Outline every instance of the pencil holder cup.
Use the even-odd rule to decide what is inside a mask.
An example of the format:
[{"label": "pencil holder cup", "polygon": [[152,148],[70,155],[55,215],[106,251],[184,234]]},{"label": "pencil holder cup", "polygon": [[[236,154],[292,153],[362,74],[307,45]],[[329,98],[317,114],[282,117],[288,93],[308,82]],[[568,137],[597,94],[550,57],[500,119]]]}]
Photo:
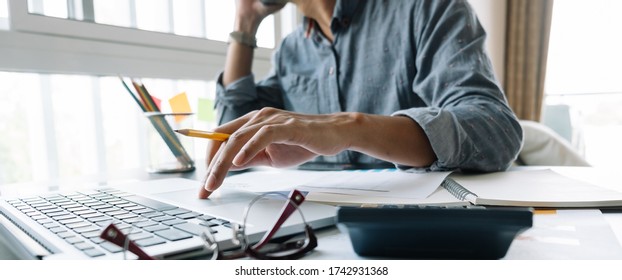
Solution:
[{"label": "pencil holder cup", "polygon": [[191,157],[192,151],[192,142],[188,139],[180,139],[176,134],[174,130],[184,127],[190,127],[191,118],[189,116],[193,113],[171,113],[149,112],[145,114],[151,125],[148,129],[147,138],[147,152],[148,162],[147,171],[150,173],[180,173],[193,171],[195,168],[194,162]]}]

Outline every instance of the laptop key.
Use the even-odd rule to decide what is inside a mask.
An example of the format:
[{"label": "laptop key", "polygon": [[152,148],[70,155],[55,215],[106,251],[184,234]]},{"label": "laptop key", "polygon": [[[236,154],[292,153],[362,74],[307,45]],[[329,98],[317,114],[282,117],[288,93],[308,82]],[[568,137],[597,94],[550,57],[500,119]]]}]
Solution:
[{"label": "laptop key", "polygon": [[74,233],[65,231],[66,232],[61,232],[57,233],[58,236],[64,239],[65,238],[74,237],[75,235]]},{"label": "laptop key", "polygon": [[190,212],[182,214],[175,216],[181,219],[191,219],[199,216],[202,215],[196,212]]},{"label": "laptop key", "polygon": [[144,217],[140,217],[140,216],[138,217],[130,218],[123,220],[125,223],[134,224],[146,221],[148,221],[150,220]]},{"label": "laptop key", "polygon": [[122,250],[124,249],[114,244],[107,241],[100,244],[98,245],[100,246],[104,249],[112,253],[116,253],[124,251]]},{"label": "laptop key", "polygon": [[128,234],[139,233],[143,231],[140,228],[136,227],[130,227],[123,229],[119,229],[122,233],[128,235]]},{"label": "laptop key", "polygon": [[72,219],[77,217],[76,215],[70,214],[65,214],[67,215],[55,216],[51,217],[58,221],[63,220]]},{"label": "laptop key", "polygon": [[135,241],[135,242],[138,246],[145,247],[152,246],[165,243],[167,242],[162,238],[155,236],[154,237],[138,240]]},{"label": "laptop key", "polygon": [[[153,209],[149,208],[145,208],[141,206],[136,206],[131,210],[128,208],[125,209],[132,212],[134,212],[132,213],[143,215],[149,213],[155,213]],[[140,207],[141,208],[136,208],[136,207]]]},{"label": "laptop key", "polygon": [[129,213],[121,215],[116,215],[115,218],[123,220],[132,218],[139,217],[135,214]]},{"label": "laptop key", "polygon": [[[121,208],[125,210],[134,212],[135,211],[139,210],[146,209],[145,207],[133,204],[132,206],[120,206]],[[151,211],[153,210],[148,210]],[[141,213],[136,213],[139,214]]]},{"label": "laptop key", "polygon": [[51,222],[49,223],[45,223],[41,225],[48,229],[56,227],[60,227],[61,225],[60,223],[56,222]]},{"label": "laptop key", "polygon": [[105,216],[96,216],[98,217],[88,218],[86,219],[89,221],[95,223],[106,223],[106,225],[109,224],[112,219],[111,217]]},{"label": "laptop key", "polygon": [[137,233],[133,233],[129,234],[129,238],[134,241],[144,239],[153,237],[154,235],[150,233],[146,232],[141,232]]},{"label": "laptop key", "polygon": [[206,221],[199,224],[206,227],[212,227],[217,226],[220,224],[216,223],[210,221]]},{"label": "laptop key", "polygon": [[85,227],[92,225],[91,223],[85,222],[78,222],[76,223],[66,224],[65,226],[71,229],[75,229]]},{"label": "laptop key", "polygon": [[171,228],[168,229],[154,232],[156,233],[155,234],[168,240],[172,241],[176,241],[184,239],[190,238],[193,236],[192,235],[186,232],[179,230]]},{"label": "laptop key", "polygon": [[128,197],[124,197],[124,199],[140,205],[141,205],[154,209],[161,211],[170,210],[178,208],[178,207],[158,201],[149,198],[137,196],[126,196]]},{"label": "laptop key", "polygon": [[49,218],[45,218],[47,219],[43,219],[37,220],[38,223],[43,224],[54,222],[55,221]]},{"label": "laptop key", "polygon": [[164,221],[161,223],[168,226],[176,225],[177,224],[186,223],[186,221],[181,219],[176,218],[176,219]]},{"label": "laptop key", "polygon": [[74,231],[81,234],[82,233],[93,231],[100,231],[101,229],[100,227],[94,226],[88,226],[86,227],[82,227],[74,229]]},{"label": "laptop key", "polygon": [[160,224],[158,224],[156,225],[142,228],[146,231],[153,232],[167,229],[170,227],[166,226]]},{"label": "laptop key", "polygon": [[150,218],[153,220],[157,222],[161,222],[169,220],[172,220],[176,218],[174,216],[164,215],[165,216],[161,216]]},{"label": "laptop key", "polygon": [[107,241],[100,238],[98,233],[98,235],[96,237],[92,237],[88,239],[92,240],[90,241],[96,244],[100,244],[106,242],[107,242]]},{"label": "laptop key", "polygon": [[81,218],[76,217],[76,218],[67,219],[59,220],[60,223],[65,225],[74,223],[83,222],[85,221]]},{"label": "laptop key", "polygon": [[59,207],[55,207],[55,208],[46,209],[44,210],[40,210],[40,212],[45,214],[48,215],[52,213],[61,212],[61,211],[65,211],[65,210]]},{"label": "laptop key", "polygon": [[187,232],[196,236],[200,236],[203,232],[208,231],[215,232],[210,228],[212,227],[205,227],[192,223],[184,223],[182,224],[178,224],[173,226],[174,228]]},{"label": "laptop key", "polygon": [[80,235],[84,237],[85,238],[90,239],[92,238],[99,237],[101,233],[100,231],[88,231],[90,232],[85,232]]},{"label": "laptop key", "polygon": [[164,211],[162,211],[166,213],[166,214],[175,216],[191,212],[191,211],[186,209],[180,208],[178,208],[176,209]]},{"label": "laptop key", "polygon": [[61,227],[51,227],[53,228],[49,228],[47,229],[53,233],[58,233],[62,232],[67,231],[65,228]]},{"label": "laptop key", "polygon": [[208,215],[201,215],[196,218],[204,221],[209,221],[214,219],[216,218]]},{"label": "laptop key", "polygon": [[142,214],[143,217],[150,218],[157,217],[165,215],[164,213],[160,212],[150,212]]},{"label": "laptop key", "polygon": [[74,236],[75,237],[71,237],[65,238],[65,241],[71,244],[79,243],[80,242],[84,242],[84,239],[83,238]]},{"label": "laptop key", "polygon": [[114,211],[104,212],[108,215],[113,216],[124,215],[129,213],[130,212],[120,209]]},{"label": "laptop key", "polygon": [[88,219],[97,217],[101,217],[105,216],[101,213],[95,212],[94,213],[88,214],[82,214],[79,216],[85,219]]},{"label": "laptop key", "polygon": [[105,255],[106,254],[102,251],[98,249],[92,248],[94,249],[88,249],[83,251],[87,256],[92,257],[96,257]]},{"label": "laptop key", "polygon": [[159,223],[149,220],[146,221],[135,223],[133,225],[141,228],[146,227],[148,227],[153,226],[158,224]]},{"label": "laptop key", "polygon": [[81,216],[97,213],[95,210],[89,209],[88,208],[85,210],[77,211],[73,211],[74,214],[77,215]]}]

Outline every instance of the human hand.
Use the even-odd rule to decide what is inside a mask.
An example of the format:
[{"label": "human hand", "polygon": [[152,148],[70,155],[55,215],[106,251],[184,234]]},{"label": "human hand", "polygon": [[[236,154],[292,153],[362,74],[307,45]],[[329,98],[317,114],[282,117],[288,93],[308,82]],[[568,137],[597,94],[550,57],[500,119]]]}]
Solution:
[{"label": "human hand", "polygon": [[236,14],[235,27],[234,27],[237,31],[241,31],[246,32],[254,36],[258,27],[262,20],[269,15],[276,12],[281,9],[286,5],[284,4],[274,4],[266,5],[261,2],[261,0],[236,0]]},{"label": "human hand", "polygon": [[260,165],[275,167],[281,167],[294,166],[310,160],[319,155],[334,155],[348,148],[353,135],[344,128],[352,123],[352,117],[347,113],[341,113],[329,115],[306,115],[270,108],[259,109],[219,127],[213,131],[232,134],[226,142],[211,141],[208,147],[207,158],[208,170],[199,195],[201,199],[206,198],[221,185],[226,175],[229,170],[237,170]]}]

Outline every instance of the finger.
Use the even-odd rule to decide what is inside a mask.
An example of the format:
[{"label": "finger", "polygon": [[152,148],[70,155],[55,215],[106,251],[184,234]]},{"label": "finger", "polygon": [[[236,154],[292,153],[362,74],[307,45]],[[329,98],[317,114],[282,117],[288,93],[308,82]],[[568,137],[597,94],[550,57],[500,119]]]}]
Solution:
[{"label": "finger", "polygon": [[[211,195],[212,191],[207,190],[207,182],[211,173],[211,171],[214,165],[215,160],[211,160],[206,171],[206,174],[202,180],[201,189],[199,193],[199,197],[203,199],[207,198]],[[220,156],[223,150],[226,145],[226,142],[223,142],[219,147],[219,148],[214,156],[214,159],[218,159]]]},{"label": "finger", "polygon": [[201,187],[199,193],[199,198],[202,199],[207,199],[211,194],[212,193],[206,190],[205,186],[209,173],[206,173],[206,174],[203,178],[201,185]]},{"label": "finger", "polygon": [[[223,148],[227,142],[211,141],[210,142],[207,149],[206,156],[206,164],[207,168],[206,173],[201,183],[201,187],[199,193],[199,198],[204,199],[208,198],[212,194],[207,188],[207,182],[211,172],[213,165],[214,159],[218,159]],[[214,129],[214,131],[224,133],[232,134],[240,127],[247,123],[249,119],[253,117],[256,111],[247,113],[247,114],[239,118],[231,121]]]},{"label": "finger", "polygon": [[282,125],[266,125],[258,129],[257,133],[255,133],[249,141],[245,143],[232,161],[233,164],[237,166],[243,166],[248,164],[252,161],[257,161],[254,163],[262,163],[262,158],[267,161],[268,157],[264,153],[256,160],[254,160],[260,152],[264,151],[267,146],[271,144],[278,144],[284,141],[282,138],[284,129]]},{"label": "finger", "polygon": [[221,125],[213,130],[214,132],[218,132],[231,134],[233,133],[248,123],[252,118],[256,116],[259,111],[252,111],[240,117]]},{"label": "finger", "polygon": [[223,142],[217,141],[212,141],[209,141],[206,154],[206,166],[209,168],[211,162],[215,157]]},{"label": "finger", "polygon": [[262,119],[268,118],[272,115],[281,111],[273,108],[267,108],[260,111],[253,111],[218,128],[218,132],[229,132],[231,136],[219,152],[211,162],[205,185],[205,189],[212,192],[216,190],[222,183],[227,173],[232,167],[233,158],[237,155],[242,146],[251,138],[262,125],[260,124]]},{"label": "finger", "polygon": [[231,136],[223,147],[219,154],[212,162],[205,186],[206,190],[212,192],[216,190],[222,183],[232,165],[233,158],[249,138],[248,133],[241,133],[238,131]]}]

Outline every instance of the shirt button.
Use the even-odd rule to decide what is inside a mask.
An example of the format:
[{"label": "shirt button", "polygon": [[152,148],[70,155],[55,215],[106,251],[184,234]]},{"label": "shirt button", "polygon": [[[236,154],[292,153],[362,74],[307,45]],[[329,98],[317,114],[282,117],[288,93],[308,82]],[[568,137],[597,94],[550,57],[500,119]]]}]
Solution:
[{"label": "shirt button", "polygon": [[346,18],[342,19],[342,24],[344,27],[348,27],[350,23],[350,19],[349,18]]},{"label": "shirt button", "polygon": [[329,75],[333,75],[334,73],[334,67],[330,67],[329,70]]}]

